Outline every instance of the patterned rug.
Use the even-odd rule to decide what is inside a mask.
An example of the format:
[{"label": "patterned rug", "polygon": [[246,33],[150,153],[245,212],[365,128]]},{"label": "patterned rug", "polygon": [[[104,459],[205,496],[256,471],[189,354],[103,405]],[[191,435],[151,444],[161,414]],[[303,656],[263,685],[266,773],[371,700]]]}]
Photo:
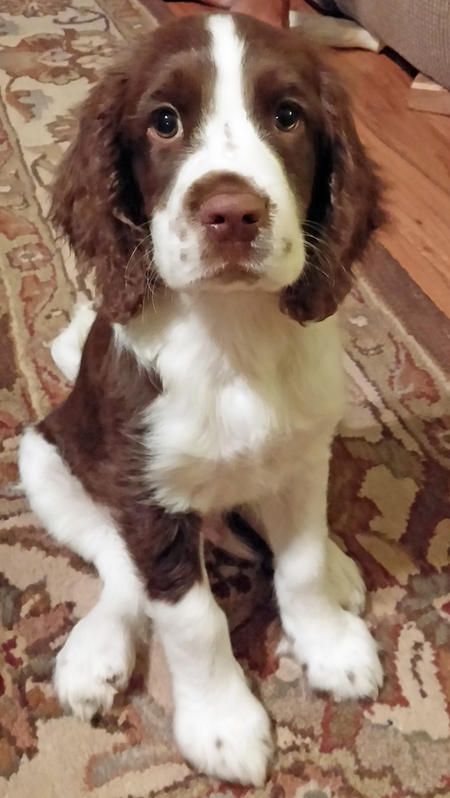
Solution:
[{"label": "patterned rug", "polygon": [[377,701],[337,704],[309,691],[299,668],[290,658],[275,656],[281,629],[271,600],[270,569],[266,563],[248,564],[211,549],[208,565],[215,592],[229,616],[235,652],[247,670],[276,724],[277,754],[270,780],[263,790],[229,787],[193,773],[177,754],[170,733],[170,688],[163,656],[156,640],[142,653],[128,691],[102,719],[92,726],[62,715],[51,686],[52,662],[73,624],[91,607],[100,586],[94,572],[70,552],[56,548],[42,531],[20,494],[14,492],[16,449],[22,425],[42,415],[68,391],[49,358],[48,343],[63,326],[80,286],[71,257],[56,247],[46,216],[48,204],[46,187],[74,126],[71,109],[83,96],[122,38],[128,39],[156,22],[132,0],[4,0],[0,21],[0,243],[2,262],[0,277],[0,475],[0,577],[1,625],[0,726],[0,798],[146,798],[152,795],[292,798],[433,798],[450,795],[450,583],[448,567],[450,538],[449,476],[450,412],[445,371],[450,342],[449,324],[380,247],[374,248],[345,307],[349,408],[334,447],[329,520],[336,538],[359,562],[370,590],[368,618],[381,648],[387,679]]}]

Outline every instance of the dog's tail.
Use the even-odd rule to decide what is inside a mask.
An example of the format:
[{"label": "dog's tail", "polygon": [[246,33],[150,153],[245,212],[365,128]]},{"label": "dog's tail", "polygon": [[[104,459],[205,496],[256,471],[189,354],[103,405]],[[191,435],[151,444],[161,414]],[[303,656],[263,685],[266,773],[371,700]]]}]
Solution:
[{"label": "dog's tail", "polygon": [[354,22],[346,19],[338,19],[322,15],[295,11],[290,11],[290,28],[299,28],[307,38],[321,45],[339,48],[356,48],[379,52],[384,46],[381,40]]}]

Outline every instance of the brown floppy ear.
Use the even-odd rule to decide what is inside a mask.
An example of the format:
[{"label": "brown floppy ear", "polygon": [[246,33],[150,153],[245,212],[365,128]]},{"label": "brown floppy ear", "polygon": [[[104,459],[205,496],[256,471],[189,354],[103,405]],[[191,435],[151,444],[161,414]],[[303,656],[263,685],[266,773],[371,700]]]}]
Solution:
[{"label": "brown floppy ear", "polygon": [[57,229],[66,235],[77,258],[80,271],[85,274],[94,271],[96,287],[102,309],[111,321],[126,322],[136,311],[143,302],[146,266],[144,248],[138,246],[146,235],[142,225],[144,220],[140,194],[134,181],[130,159],[121,129],[127,85],[127,76],[119,71],[111,71],[94,88],[81,108],[77,135],[60,164],[53,187],[51,217]]},{"label": "brown floppy ear", "polygon": [[380,206],[381,187],[374,165],[367,155],[355,129],[347,95],[331,72],[323,70],[321,76],[322,121],[316,135],[316,172],[310,205],[304,227],[306,251],[306,264],[300,278],[283,292],[281,299],[282,310],[301,323],[321,320],[333,314],[351,288],[353,263],[361,257],[373,232],[384,220],[384,214]]}]

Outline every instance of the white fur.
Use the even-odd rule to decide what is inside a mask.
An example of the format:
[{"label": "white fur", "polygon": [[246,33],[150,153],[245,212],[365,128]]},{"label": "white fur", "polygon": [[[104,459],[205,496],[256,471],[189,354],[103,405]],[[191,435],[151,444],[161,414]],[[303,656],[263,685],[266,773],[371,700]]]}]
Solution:
[{"label": "white fur", "polygon": [[111,708],[116,693],[127,686],[135,661],[135,628],[117,612],[110,609],[107,601],[100,600],[89,613],[76,624],[56,659],[54,678],[55,689],[61,705],[83,720],[90,720],[99,710],[107,711]]},{"label": "white fur", "polygon": [[[305,210],[298,207],[281,163],[256,128],[250,117],[244,98],[243,75],[244,42],[237,35],[234,22],[230,16],[214,15],[208,22],[212,37],[212,56],[217,74],[213,104],[201,127],[191,155],[182,164],[165,206],[153,213],[151,228],[154,251],[153,256],[161,275],[168,286],[175,289],[183,289],[204,275],[201,259],[202,247],[201,232],[184,217],[183,204],[186,193],[196,181],[211,172],[231,172],[247,179],[269,197],[274,207],[270,237],[270,254],[259,267],[262,278],[260,288],[275,291],[295,281],[303,267],[305,256],[300,217]],[[293,246],[288,254],[283,254],[284,243],[288,241]],[[233,148],[227,147],[227,134],[235,144]],[[188,255],[183,262],[181,255]]]},{"label": "white fur", "polygon": [[32,508],[53,537],[96,566],[104,584],[100,600],[90,613],[75,626],[63,648],[58,654],[55,671],[55,687],[62,705],[68,707],[78,716],[85,719],[92,717],[99,708],[108,709],[111,705],[115,692],[126,685],[134,663],[136,634],[147,604],[144,591],[124,542],[120,536],[107,509],[94,503],[78,480],[70,472],[55,447],[49,444],[36,430],[29,428],[21,440],[19,463],[21,479]]},{"label": "white fur", "polygon": [[225,616],[214,600],[208,584],[197,584],[175,605],[158,602],[152,602],[152,615],[163,642],[172,677],[175,706],[174,726],[176,739],[183,754],[198,769],[216,777],[248,784],[261,785],[264,781],[272,749],[270,725],[266,712],[247,686],[243,672],[233,656]]},{"label": "white fur", "polygon": [[327,539],[327,572],[326,579],[328,584],[328,588],[333,598],[340,606],[356,615],[360,614],[364,611],[366,590],[362,577],[355,562],[347,555],[346,555],[331,539]]},{"label": "white fur", "polygon": [[74,382],[78,373],[81,359],[81,355],[84,344],[96,315],[95,311],[90,303],[84,303],[77,306],[71,322],[54,340],[51,345],[51,352],[53,360],[62,373],[69,382]]},{"label": "white fur", "polygon": [[[355,615],[359,615],[364,610],[366,590],[362,577],[355,562],[339,548],[335,542],[328,538],[326,556],[326,576],[327,590],[334,602]],[[280,642],[277,650],[279,655],[284,655],[288,653],[295,654],[294,645],[296,640],[283,637]]]},{"label": "white fur", "polygon": [[275,585],[283,626],[297,659],[307,667],[308,678],[312,687],[331,692],[338,699],[375,696],[382,682],[382,672],[375,643],[363,621],[351,612],[342,608],[341,604],[359,612],[363,601],[363,593],[360,580],[343,553],[329,544],[327,524],[327,496],[329,441],[325,436],[318,434],[313,444],[305,451],[303,467],[296,480],[287,483],[277,496],[263,497],[258,506],[258,512],[275,555]]},{"label": "white fur", "polygon": [[[236,294],[166,297],[155,314],[144,314],[121,334],[121,341],[135,349],[144,364],[154,364],[166,389],[152,404],[147,413],[149,458],[149,475],[160,501],[174,511],[196,509],[204,514],[255,501],[268,490],[273,491],[301,467],[301,452],[325,424],[331,435],[343,407],[343,389],[339,337],[335,318],[304,329],[279,312],[277,298],[269,294]],[[323,391],[324,384],[332,386],[330,391]]]}]

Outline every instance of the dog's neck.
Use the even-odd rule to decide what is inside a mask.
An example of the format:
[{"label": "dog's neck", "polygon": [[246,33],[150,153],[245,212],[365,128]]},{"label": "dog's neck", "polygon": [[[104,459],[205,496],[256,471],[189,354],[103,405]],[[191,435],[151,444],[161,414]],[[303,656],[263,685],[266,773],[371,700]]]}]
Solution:
[{"label": "dog's neck", "polygon": [[184,350],[197,351],[197,358],[213,374],[220,363],[228,363],[235,373],[247,374],[276,367],[279,358],[294,346],[301,348],[301,339],[310,337],[312,333],[281,313],[278,295],[259,291],[193,292],[176,293],[167,292],[156,297],[127,326],[115,326],[117,344],[133,350],[142,365],[153,366],[166,348]]}]

